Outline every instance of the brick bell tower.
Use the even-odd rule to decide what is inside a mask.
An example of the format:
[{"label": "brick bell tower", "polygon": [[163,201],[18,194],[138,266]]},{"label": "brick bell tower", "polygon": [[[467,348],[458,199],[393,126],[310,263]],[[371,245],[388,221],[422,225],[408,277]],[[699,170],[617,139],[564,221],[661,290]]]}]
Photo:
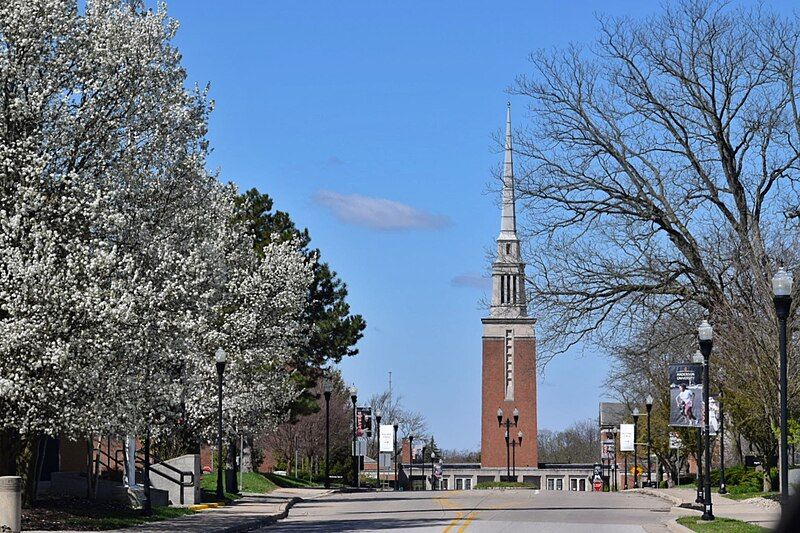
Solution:
[{"label": "brick bell tower", "polygon": [[536,353],[534,326],[536,320],[528,316],[525,288],[525,267],[520,254],[520,243],[516,231],[515,201],[510,108],[509,102],[507,112],[502,201],[501,231],[497,240],[497,254],[492,266],[492,295],[490,316],[482,319],[483,328],[482,345],[483,360],[482,373],[482,428],[481,467],[506,467],[507,461],[504,429],[498,426],[498,408],[503,410],[503,420],[513,417],[514,408],[519,410],[518,426],[511,428],[510,438],[516,438],[519,431],[523,434],[522,446],[516,448],[516,467],[538,467],[537,432]]}]

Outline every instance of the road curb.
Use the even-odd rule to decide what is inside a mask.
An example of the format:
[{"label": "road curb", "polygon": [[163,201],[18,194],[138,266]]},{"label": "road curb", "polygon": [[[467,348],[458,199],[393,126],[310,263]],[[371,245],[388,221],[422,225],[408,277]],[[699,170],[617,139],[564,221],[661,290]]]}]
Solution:
[{"label": "road curb", "polygon": [[670,495],[653,489],[641,488],[636,489],[629,489],[629,492],[639,493],[653,496],[661,498],[670,502],[672,506],[686,508],[682,506],[684,502],[679,498]]},{"label": "road curb", "polygon": [[677,522],[678,518],[674,518],[676,519],[669,521],[666,525],[669,530],[678,533],[692,533],[694,531],[682,525]]}]

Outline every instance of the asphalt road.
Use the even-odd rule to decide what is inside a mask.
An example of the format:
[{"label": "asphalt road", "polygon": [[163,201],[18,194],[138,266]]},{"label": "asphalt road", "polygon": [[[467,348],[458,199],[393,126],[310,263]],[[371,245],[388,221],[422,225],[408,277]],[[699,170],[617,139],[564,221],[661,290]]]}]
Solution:
[{"label": "asphalt road", "polygon": [[504,532],[533,531],[547,533],[589,532],[593,533],[664,532],[668,530],[665,524],[676,517],[670,510],[670,504],[660,498],[632,493],[536,492],[532,490],[472,491],[418,492],[399,492],[336,494],[302,502],[292,508],[287,519],[261,531],[265,533],[322,531],[326,532],[403,530],[408,531],[436,531],[448,533],[473,532]]}]

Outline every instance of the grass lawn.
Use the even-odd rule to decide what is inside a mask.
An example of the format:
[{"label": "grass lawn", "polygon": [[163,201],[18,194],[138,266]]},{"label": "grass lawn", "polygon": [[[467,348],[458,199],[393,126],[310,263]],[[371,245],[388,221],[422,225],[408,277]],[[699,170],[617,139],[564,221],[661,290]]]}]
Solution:
[{"label": "grass lawn", "polygon": [[279,487],[284,488],[306,488],[319,487],[320,485],[304,479],[301,479],[289,476],[284,476],[273,473],[262,474],[267,479]]},{"label": "grass lawn", "polygon": [[742,500],[752,498],[760,497],[777,501],[779,500],[779,492],[768,492],[756,491],[754,492],[729,493],[722,496],[735,500]]},{"label": "grass lawn", "polygon": [[80,499],[53,499],[39,502],[34,509],[23,509],[23,530],[97,530],[105,530],[131,527],[139,524],[176,518],[194,512],[184,508],[158,507],[153,508],[153,515],[148,517],[142,516],[141,511],[115,502],[91,501]]},{"label": "grass lawn", "polygon": [[754,533],[767,532],[768,530],[759,526],[736,520],[721,518],[717,518],[713,521],[706,522],[701,520],[700,517],[694,516],[680,517],[676,522],[694,531],[701,532],[749,533]]},{"label": "grass lawn", "polygon": [[[266,493],[270,492],[278,487],[276,484],[262,474],[257,472],[242,472],[243,492],[260,493]],[[202,475],[201,482],[201,488],[204,494],[204,501],[214,501],[215,499],[217,477],[216,473]],[[240,495],[225,491],[225,499],[231,501],[240,498]]]}]

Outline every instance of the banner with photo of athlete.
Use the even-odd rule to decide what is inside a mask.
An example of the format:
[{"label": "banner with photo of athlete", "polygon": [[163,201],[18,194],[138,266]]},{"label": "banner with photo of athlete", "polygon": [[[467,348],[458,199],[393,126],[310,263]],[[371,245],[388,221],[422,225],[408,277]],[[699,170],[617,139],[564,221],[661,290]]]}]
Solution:
[{"label": "banner with photo of athlete", "polygon": [[702,422],[703,394],[702,380],[703,370],[702,364],[694,363],[669,364],[670,402],[670,416],[669,425],[681,427],[700,427]]}]

